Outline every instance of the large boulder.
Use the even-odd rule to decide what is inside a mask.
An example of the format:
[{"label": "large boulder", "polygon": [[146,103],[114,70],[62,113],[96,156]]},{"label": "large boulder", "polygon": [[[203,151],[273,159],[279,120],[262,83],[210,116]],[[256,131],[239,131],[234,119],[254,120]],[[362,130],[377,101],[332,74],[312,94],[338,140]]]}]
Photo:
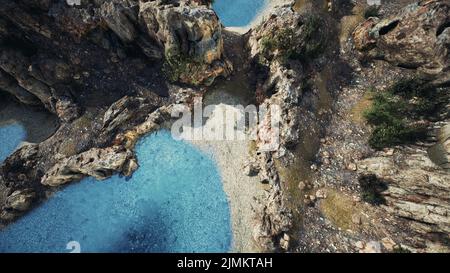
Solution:
[{"label": "large boulder", "polygon": [[69,68],[64,62],[49,59],[43,60],[39,60],[39,63],[33,61],[23,53],[8,47],[4,47],[0,53],[0,88],[17,97],[19,101],[27,104],[36,105],[40,102],[50,111],[58,115],[61,120],[68,121],[72,120],[78,116],[78,109],[74,102],[68,86],[60,85],[56,83],[63,83],[67,77]]},{"label": "large boulder", "polygon": [[224,54],[222,31],[222,26],[215,12],[205,5],[199,5],[195,2],[187,1],[159,1],[140,2],[139,18],[141,23],[146,29],[150,37],[153,37],[163,45],[167,67],[167,71],[172,79],[191,84],[211,84],[214,79],[218,76],[227,76],[231,71],[232,67],[230,62],[225,59]]},{"label": "large boulder", "polygon": [[370,59],[382,59],[401,67],[416,69],[424,75],[430,77],[438,83],[445,83],[450,81],[450,1],[446,0],[433,0],[431,1],[420,1],[417,3],[409,5],[403,9],[396,15],[382,20],[375,17],[371,17],[357,27],[353,34],[356,49],[360,51],[364,56]]},{"label": "large boulder", "polygon": [[325,22],[321,16],[306,10],[300,13],[292,10],[289,6],[275,9],[268,19],[252,31],[249,40],[249,44],[251,57],[258,55],[259,61],[267,64],[275,60],[283,62],[290,60],[296,60],[305,61],[313,59],[321,53],[326,41],[326,31]]},{"label": "large boulder", "polygon": [[26,190],[22,190],[14,191],[11,195],[10,194],[6,200],[5,207],[6,209],[15,210],[22,212],[27,211],[30,207],[34,198],[35,198],[35,193],[30,189],[24,189]]}]

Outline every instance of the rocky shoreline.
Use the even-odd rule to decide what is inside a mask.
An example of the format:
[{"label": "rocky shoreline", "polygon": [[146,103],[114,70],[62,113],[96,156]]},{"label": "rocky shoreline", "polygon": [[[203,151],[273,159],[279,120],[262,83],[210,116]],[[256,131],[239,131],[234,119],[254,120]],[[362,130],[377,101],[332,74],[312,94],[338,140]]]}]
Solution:
[{"label": "rocky shoreline", "polygon": [[[24,214],[66,184],[91,176],[101,180],[119,172],[129,177],[139,166],[134,153],[134,146],[139,138],[170,124],[172,108],[180,103],[192,108],[194,97],[205,97],[219,90],[216,84],[221,77],[230,78],[230,82],[244,82],[249,87],[242,96],[248,96],[260,106],[279,105],[282,111],[280,142],[275,152],[269,152],[258,149],[272,135],[268,123],[270,112],[257,125],[259,140],[255,142],[219,143],[193,142],[196,146],[212,154],[221,170],[225,189],[230,200],[235,243],[232,251],[243,252],[450,252],[450,245],[448,92],[450,69],[449,1],[445,0],[387,3],[372,14],[367,14],[367,1],[293,1],[274,4],[263,13],[271,15],[242,35],[223,30],[219,20],[206,1],[183,0],[146,2],[114,0],[110,1],[83,1],[79,8],[49,1],[15,1],[0,7],[0,49],[0,87],[23,104],[42,108],[58,117],[61,125],[52,136],[42,142],[25,144],[0,165],[0,225],[6,225]],[[370,89],[382,94],[398,81],[399,77],[418,77],[444,95],[441,111],[433,116],[422,116],[419,122],[427,125],[427,138],[378,150],[368,145],[374,128],[365,121],[363,113],[372,103]],[[220,103],[224,98],[218,95],[211,103]]]}]

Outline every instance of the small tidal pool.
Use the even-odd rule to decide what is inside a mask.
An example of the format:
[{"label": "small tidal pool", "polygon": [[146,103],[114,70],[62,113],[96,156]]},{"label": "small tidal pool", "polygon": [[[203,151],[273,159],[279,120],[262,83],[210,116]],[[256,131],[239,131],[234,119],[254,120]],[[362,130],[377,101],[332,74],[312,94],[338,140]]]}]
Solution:
[{"label": "small tidal pool", "polygon": [[173,139],[168,131],[162,131],[143,137],[136,147],[140,167],[129,180],[116,176],[104,181],[95,181],[90,178],[70,185],[55,194],[47,201],[0,232],[0,252],[71,252],[66,249],[68,243],[75,241],[80,247],[80,252],[227,252],[230,248],[232,237],[229,206],[216,165],[211,159],[189,144]]},{"label": "small tidal pool", "polygon": [[213,6],[221,21],[226,27],[242,27],[246,26],[252,22],[255,18],[262,10],[269,0],[215,0]]},{"label": "small tidal pool", "polygon": [[26,131],[23,126],[17,123],[11,123],[13,124],[0,125],[0,164],[13,152],[26,137]]}]

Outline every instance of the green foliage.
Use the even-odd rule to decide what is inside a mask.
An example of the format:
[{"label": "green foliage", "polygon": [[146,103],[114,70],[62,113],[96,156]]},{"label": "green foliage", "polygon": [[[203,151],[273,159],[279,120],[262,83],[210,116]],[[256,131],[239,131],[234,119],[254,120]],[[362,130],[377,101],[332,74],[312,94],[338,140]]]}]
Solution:
[{"label": "green foliage", "polygon": [[278,31],[271,36],[270,35],[263,37],[261,41],[262,55],[267,56],[276,51],[278,51],[277,57],[281,62],[285,62],[290,59],[293,59],[305,61],[317,57],[323,50],[324,47],[325,35],[319,30],[323,23],[319,16],[313,15],[308,16],[300,27],[302,28],[300,32],[293,28],[285,28]]},{"label": "green foliage", "polygon": [[304,37],[305,45],[302,52],[299,52],[298,56],[299,58],[312,59],[316,57],[323,52],[324,47],[325,43],[325,35],[320,31],[321,25],[323,28],[323,22],[320,17],[316,15],[312,16],[312,15],[306,18],[304,25]]},{"label": "green foliage", "polygon": [[[182,77],[190,77],[193,81],[195,75],[200,72],[204,64],[201,62],[183,53],[182,53],[175,49],[169,49],[166,53],[166,58],[165,62],[163,66],[163,70],[166,75],[170,81],[174,82],[178,81]],[[192,84],[196,85],[199,83],[193,82]]]},{"label": "green foliage", "polygon": [[387,189],[387,187],[386,183],[380,180],[374,175],[371,175],[367,176],[363,176],[359,179],[359,183],[361,188],[361,199],[366,202],[373,205],[378,205],[385,204],[386,200],[385,199],[381,193]]},{"label": "green foliage", "polygon": [[372,134],[371,138],[369,139],[369,143],[373,148],[378,149],[383,149],[383,148],[395,145],[407,143],[412,143],[419,139],[422,139],[426,137],[426,128],[406,125],[403,121],[396,121],[395,123],[387,124],[386,123],[376,127]]},{"label": "green foliage", "polygon": [[414,122],[434,113],[439,106],[439,102],[436,89],[416,79],[402,79],[389,88],[386,92],[374,94],[372,100],[372,107],[365,112],[364,115],[369,124],[374,125],[375,128],[369,140],[369,144],[376,149],[380,149],[400,144],[411,143],[426,137],[426,128],[418,125],[414,125]]},{"label": "green foliage", "polygon": [[413,97],[430,98],[434,96],[436,92],[436,88],[432,87],[421,80],[416,78],[410,79],[401,79],[397,82],[389,89],[392,94],[403,96],[402,97],[409,99]]},{"label": "green foliage", "polygon": [[261,43],[262,51],[265,56],[274,51],[277,50],[279,51],[279,57],[283,62],[291,58],[295,53],[295,34],[294,30],[290,28],[285,29],[281,30],[271,37],[267,36],[262,39]]}]

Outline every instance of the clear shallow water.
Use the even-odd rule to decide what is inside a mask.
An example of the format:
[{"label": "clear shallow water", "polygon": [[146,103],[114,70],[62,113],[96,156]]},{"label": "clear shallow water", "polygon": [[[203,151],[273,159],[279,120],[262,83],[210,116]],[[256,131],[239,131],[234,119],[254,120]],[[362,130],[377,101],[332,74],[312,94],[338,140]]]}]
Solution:
[{"label": "clear shallow water", "polygon": [[268,0],[215,0],[213,7],[220,19],[223,24],[228,27],[242,27],[248,25],[258,14],[266,4],[267,4]]},{"label": "clear shallow water", "polygon": [[0,126],[0,163],[8,157],[18,146],[26,137],[26,130],[20,124],[15,123],[7,125]]},{"label": "clear shallow water", "polygon": [[0,252],[70,252],[65,245],[70,241],[79,241],[82,252],[227,252],[231,244],[231,228],[229,207],[215,163],[189,144],[173,140],[166,130],[143,138],[137,146],[137,151],[140,167],[129,180],[116,176],[100,182],[89,179],[70,185],[57,193],[49,200],[0,233]]}]

